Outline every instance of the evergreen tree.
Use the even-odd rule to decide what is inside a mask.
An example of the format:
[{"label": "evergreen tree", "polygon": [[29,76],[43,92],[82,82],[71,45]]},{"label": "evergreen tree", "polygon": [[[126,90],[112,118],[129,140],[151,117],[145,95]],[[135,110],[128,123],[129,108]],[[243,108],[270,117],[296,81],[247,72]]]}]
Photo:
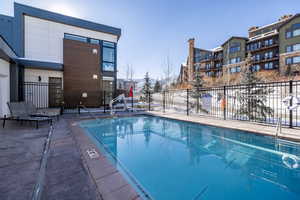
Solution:
[{"label": "evergreen tree", "polygon": [[156,80],[154,87],[154,92],[156,93],[161,92],[162,88],[160,81]]},{"label": "evergreen tree", "polygon": [[257,87],[257,83],[262,81],[256,76],[255,72],[252,72],[251,67],[252,62],[251,59],[251,54],[249,54],[245,61],[245,66],[242,72],[241,83],[246,85],[241,86],[241,90],[237,92],[237,99],[239,103],[239,107],[234,116],[245,117],[249,120],[260,121],[266,121],[267,116],[273,115],[273,109],[266,105],[268,95],[270,95],[273,91],[272,89],[264,87]]},{"label": "evergreen tree", "polygon": [[153,101],[152,96],[152,88],[149,76],[149,75],[148,71],[145,75],[143,88],[142,89],[142,100],[146,102],[148,102],[149,100],[150,97],[150,103],[151,102]]},{"label": "evergreen tree", "polygon": [[196,111],[198,114],[201,109],[203,111],[206,112],[208,111],[203,110],[200,103],[200,99],[202,95],[203,91],[202,91],[204,83],[203,79],[201,78],[203,78],[200,73],[201,72],[197,72],[196,71],[194,80],[192,84],[192,89],[190,93],[191,97],[195,99],[196,101]]}]

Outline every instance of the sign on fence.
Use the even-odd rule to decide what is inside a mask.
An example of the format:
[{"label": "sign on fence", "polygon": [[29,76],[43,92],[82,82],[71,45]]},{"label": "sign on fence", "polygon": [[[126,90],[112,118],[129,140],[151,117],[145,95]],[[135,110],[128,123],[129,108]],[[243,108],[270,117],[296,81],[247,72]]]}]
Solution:
[{"label": "sign on fence", "polygon": [[210,93],[205,93],[207,94],[204,94],[201,96],[202,108],[208,112],[209,113],[210,113],[212,105],[212,95],[208,94]]}]

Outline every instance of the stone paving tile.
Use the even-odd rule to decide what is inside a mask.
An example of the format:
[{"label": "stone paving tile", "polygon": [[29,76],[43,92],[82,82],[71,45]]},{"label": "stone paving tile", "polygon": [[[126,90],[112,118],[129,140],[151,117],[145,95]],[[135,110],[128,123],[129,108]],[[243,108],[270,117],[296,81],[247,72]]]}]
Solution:
[{"label": "stone paving tile", "polygon": [[61,119],[56,129],[60,131],[55,131],[52,139],[50,149],[50,155],[48,159],[48,164],[46,174],[46,190],[44,195],[44,199],[48,200],[53,199],[68,199],[89,200],[93,200],[100,199],[96,186],[91,179],[84,165],[77,145],[69,129],[67,121],[63,119]]},{"label": "stone paving tile", "polygon": [[89,169],[93,175],[93,177],[97,180],[104,177],[108,175],[110,175],[117,172],[118,171],[109,161],[105,160],[104,159],[99,161],[98,159],[96,160],[91,160],[89,163]]},{"label": "stone paving tile", "polygon": [[3,200],[7,200],[11,199],[16,200],[21,199],[19,200],[29,199],[31,198],[33,189],[35,185],[38,172],[40,165],[41,164],[37,161],[31,162],[32,161],[21,164],[15,165],[13,165],[8,167],[0,168],[0,175],[1,179],[0,184],[0,199]]},{"label": "stone paving tile", "polygon": [[47,136],[47,132],[48,128],[42,128],[37,130],[27,126],[21,127],[17,124],[17,127],[10,123],[11,124],[4,129],[0,128],[0,199],[3,200],[9,199],[18,200],[31,199],[33,189],[35,185],[38,172],[40,167],[40,163],[45,140]]},{"label": "stone paving tile", "polygon": [[109,199],[110,200],[136,200],[141,197],[134,191],[130,185],[125,185],[119,189],[110,193],[106,193],[102,195],[103,199],[105,200]]},{"label": "stone paving tile", "polygon": [[120,173],[113,173],[97,180],[96,179],[97,186],[98,184],[98,189],[99,189],[102,195],[109,193],[111,193],[120,189],[120,188],[125,186],[129,184],[125,181],[125,180]]}]

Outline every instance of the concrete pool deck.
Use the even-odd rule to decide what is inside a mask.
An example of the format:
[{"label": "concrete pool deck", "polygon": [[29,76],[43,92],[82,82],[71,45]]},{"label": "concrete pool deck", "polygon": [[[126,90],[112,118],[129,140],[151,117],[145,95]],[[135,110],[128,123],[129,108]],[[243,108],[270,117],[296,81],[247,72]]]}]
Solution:
[{"label": "concrete pool deck", "polygon": [[[155,116],[163,117],[167,118],[180,120],[185,121],[198,123],[213,126],[217,126],[217,127],[233,129],[251,132],[264,135],[275,136],[276,134],[276,126],[270,124],[266,125],[256,123],[252,123],[247,121],[227,120],[219,119],[211,117],[199,116],[188,116],[184,114],[163,113],[155,111],[148,112],[148,114]],[[278,137],[283,139],[300,142],[300,129],[292,128],[288,128],[282,127],[282,133]]]}]

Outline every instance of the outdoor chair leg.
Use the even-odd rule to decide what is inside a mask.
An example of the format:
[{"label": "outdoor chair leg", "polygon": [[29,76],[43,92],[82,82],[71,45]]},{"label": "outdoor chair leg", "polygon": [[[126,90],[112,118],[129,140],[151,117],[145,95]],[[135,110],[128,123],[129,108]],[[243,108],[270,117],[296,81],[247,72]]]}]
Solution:
[{"label": "outdoor chair leg", "polygon": [[6,115],[4,115],[3,122],[3,129],[5,127]]}]

